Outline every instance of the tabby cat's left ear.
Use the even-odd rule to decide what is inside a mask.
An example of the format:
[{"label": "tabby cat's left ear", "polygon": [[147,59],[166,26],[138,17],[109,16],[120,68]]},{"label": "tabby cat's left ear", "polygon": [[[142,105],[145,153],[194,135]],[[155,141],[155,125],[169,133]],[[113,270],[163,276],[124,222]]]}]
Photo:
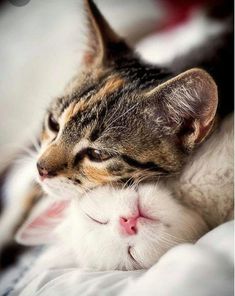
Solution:
[{"label": "tabby cat's left ear", "polygon": [[210,132],[213,126],[218,103],[218,98],[217,87],[212,77],[206,72],[200,69],[194,68],[183,73],[173,78],[151,90],[146,95],[149,100],[149,108],[154,109],[154,105],[156,108],[156,114],[160,115],[166,122],[166,126],[175,133],[177,141],[186,151],[190,151],[196,144],[200,144]]},{"label": "tabby cat's left ear", "polygon": [[105,65],[113,61],[117,56],[129,51],[129,48],[125,42],[115,33],[99,10],[95,4],[93,0],[84,0],[84,2],[88,26],[88,43],[83,60],[86,66],[90,66],[94,64]]}]

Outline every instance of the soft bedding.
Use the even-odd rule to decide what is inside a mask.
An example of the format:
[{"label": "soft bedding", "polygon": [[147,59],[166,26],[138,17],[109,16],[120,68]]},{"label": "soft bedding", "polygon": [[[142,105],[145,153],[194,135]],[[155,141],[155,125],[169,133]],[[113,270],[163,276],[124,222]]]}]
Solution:
[{"label": "soft bedding", "polygon": [[125,271],[95,272],[88,270],[84,270],[77,268],[61,268],[39,272],[37,276],[26,285],[22,287],[22,280],[19,280],[14,289],[5,294],[6,291],[1,290],[1,295],[18,296],[49,296],[53,295],[62,296],[66,295],[75,296],[119,295],[122,296],[140,295],[177,296],[210,296],[228,296],[233,295],[233,241],[234,223],[231,221],[224,224],[211,231],[201,238],[195,245],[189,244],[185,244],[175,247],[169,251],[149,270]]}]

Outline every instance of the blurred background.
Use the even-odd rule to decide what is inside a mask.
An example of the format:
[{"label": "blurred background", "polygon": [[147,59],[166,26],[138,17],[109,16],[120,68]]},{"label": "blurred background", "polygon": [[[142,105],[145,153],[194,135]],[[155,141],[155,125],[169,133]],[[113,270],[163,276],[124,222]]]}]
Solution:
[{"label": "blurred background", "polygon": [[[8,153],[15,150],[30,139],[40,127],[44,111],[52,98],[62,93],[63,89],[67,83],[77,71],[86,41],[86,32],[82,0],[49,0],[45,1],[33,0],[5,0],[0,2],[0,111],[0,162],[4,161]],[[175,0],[127,0],[123,1],[109,0],[96,0],[97,5],[116,31],[127,39],[146,60],[159,64],[167,64],[175,58],[188,52],[209,37],[215,35],[223,29],[220,20],[223,16],[223,10],[213,10],[220,1],[200,0],[191,1]],[[211,15],[216,12],[216,18],[208,18],[205,13],[211,7]],[[231,9],[231,2],[224,1],[226,9]]]}]

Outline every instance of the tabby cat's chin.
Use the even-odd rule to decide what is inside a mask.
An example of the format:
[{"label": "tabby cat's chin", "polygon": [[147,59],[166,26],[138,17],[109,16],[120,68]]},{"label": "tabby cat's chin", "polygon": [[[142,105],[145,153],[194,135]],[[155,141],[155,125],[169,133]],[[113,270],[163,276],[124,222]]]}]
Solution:
[{"label": "tabby cat's chin", "polygon": [[70,181],[63,177],[58,177],[50,179],[46,179],[43,181],[39,181],[40,184],[45,192],[49,195],[56,198],[71,199],[80,197],[83,192],[84,194],[84,191],[80,186],[70,183]]}]

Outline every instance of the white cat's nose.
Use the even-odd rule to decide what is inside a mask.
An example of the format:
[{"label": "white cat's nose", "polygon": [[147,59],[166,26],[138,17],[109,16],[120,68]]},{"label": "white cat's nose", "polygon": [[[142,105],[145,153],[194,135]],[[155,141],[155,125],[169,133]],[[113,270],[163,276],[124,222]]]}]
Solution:
[{"label": "white cat's nose", "polygon": [[120,217],[119,222],[124,233],[128,235],[135,235],[137,232],[137,221],[140,216],[138,216],[140,215],[128,218]]}]

